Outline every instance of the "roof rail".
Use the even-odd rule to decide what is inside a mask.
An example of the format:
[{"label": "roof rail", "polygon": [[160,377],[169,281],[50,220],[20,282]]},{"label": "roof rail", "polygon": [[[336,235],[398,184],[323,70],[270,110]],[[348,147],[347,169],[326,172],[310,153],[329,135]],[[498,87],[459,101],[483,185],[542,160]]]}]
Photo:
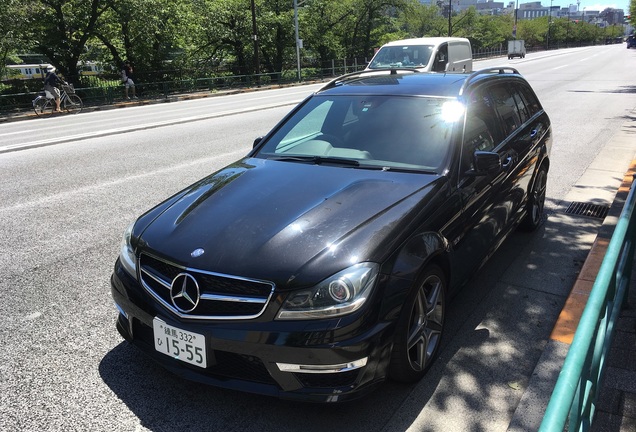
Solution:
[{"label": "roof rail", "polygon": [[507,69],[510,73],[520,75],[517,69],[510,66],[502,66],[498,67],[485,68],[475,71],[469,75],[463,84],[458,95],[462,96],[464,91],[471,82],[478,76],[484,74],[490,74],[494,73],[499,74],[505,74]]},{"label": "roof rail", "polygon": [[392,68],[373,70],[366,70],[358,71],[342,75],[330,81],[317,91],[323,91],[335,87],[340,84],[354,79],[364,75],[379,74],[377,75],[385,74],[389,71],[390,75],[394,75],[400,72],[406,72],[419,73],[421,72],[414,68],[396,67],[398,68]]}]

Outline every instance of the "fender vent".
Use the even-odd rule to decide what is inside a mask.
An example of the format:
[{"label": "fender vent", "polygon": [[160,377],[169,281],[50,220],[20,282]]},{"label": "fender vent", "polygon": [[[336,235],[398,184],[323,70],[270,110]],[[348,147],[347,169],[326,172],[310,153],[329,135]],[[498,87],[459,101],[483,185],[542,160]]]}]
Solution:
[{"label": "fender vent", "polygon": [[601,219],[604,219],[607,215],[609,211],[609,207],[607,206],[578,202],[572,202],[566,210],[565,212],[566,214],[577,215]]}]

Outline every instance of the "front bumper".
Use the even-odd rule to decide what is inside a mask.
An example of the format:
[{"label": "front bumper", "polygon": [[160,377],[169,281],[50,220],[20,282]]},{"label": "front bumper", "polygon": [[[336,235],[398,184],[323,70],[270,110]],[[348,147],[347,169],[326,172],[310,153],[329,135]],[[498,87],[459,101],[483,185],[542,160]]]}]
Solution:
[{"label": "front bumper", "polygon": [[[118,309],[117,329],[124,338],[138,347],[167,369],[183,378],[215,386],[289,399],[316,402],[337,402],[350,400],[363,396],[384,380],[391,347],[393,325],[389,322],[372,322],[370,315],[361,313],[355,320],[274,321],[265,319],[241,321],[208,321],[180,319],[153,300],[121,266],[118,261],[111,279],[111,292]],[[204,335],[208,365],[202,368],[183,362],[154,350],[153,320],[156,316],[168,324],[184,330]]]}]

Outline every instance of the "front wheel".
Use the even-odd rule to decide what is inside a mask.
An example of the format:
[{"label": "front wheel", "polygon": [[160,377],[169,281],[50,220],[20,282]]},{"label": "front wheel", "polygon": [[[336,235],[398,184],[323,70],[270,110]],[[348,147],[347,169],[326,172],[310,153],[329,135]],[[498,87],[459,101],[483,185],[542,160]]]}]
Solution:
[{"label": "front wheel", "polygon": [[33,102],[33,107],[35,112],[37,116],[49,115],[53,113],[54,106],[52,102],[48,99],[42,96],[38,96]]},{"label": "front wheel", "polygon": [[435,265],[430,265],[424,272],[405,301],[396,329],[396,334],[389,367],[389,376],[396,381],[407,383],[415,382],[422,378],[432,363],[438,353],[444,328],[444,324],[446,301],[446,278],[441,268]]},{"label": "front wheel", "polygon": [[65,110],[69,113],[73,114],[77,114],[81,111],[83,107],[83,103],[80,97],[75,94],[69,94],[66,99],[64,105]]},{"label": "front wheel", "polygon": [[543,221],[545,204],[547,181],[547,168],[543,165],[539,170],[528,198],[527,214],[523,220],[520,226],[521,229],[527,231],[533,231],[537,229]]}]

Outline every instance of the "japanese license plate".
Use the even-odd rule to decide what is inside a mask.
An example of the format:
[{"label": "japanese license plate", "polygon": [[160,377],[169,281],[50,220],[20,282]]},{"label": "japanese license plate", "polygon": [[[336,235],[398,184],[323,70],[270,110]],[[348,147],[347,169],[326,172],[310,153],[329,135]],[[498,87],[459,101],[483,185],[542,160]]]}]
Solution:
[{"label": "japanese license plate", "polygon": [[155,349],[160,352],[181,361],[205,368],[207,365],[205,343],[205,339],[204,335],[187,331],[181,329],[167,324],[158,318],[154,318],[153,323],[154,339]]}]

